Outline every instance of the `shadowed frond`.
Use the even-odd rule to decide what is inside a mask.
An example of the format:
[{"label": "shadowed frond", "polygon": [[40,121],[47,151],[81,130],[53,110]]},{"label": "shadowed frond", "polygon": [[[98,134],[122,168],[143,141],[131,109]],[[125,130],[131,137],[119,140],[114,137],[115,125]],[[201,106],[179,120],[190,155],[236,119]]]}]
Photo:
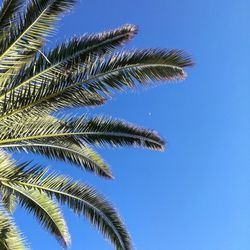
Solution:
[{"label": "shadowed frond", "polygon": [[[60,96],[56,93],[65,89],[71,83],[70,81],[65,83],[65,85],[59,84],[52,84],[48,85],[36,86],[31,89],[26,89],[16,95],[12,94],[5,96],[2,101],[0,97],[0,108],[1,112],[0,120],[1,120],[14,114],[16,114],[21,117],[27,114],[27,109],[32,108],[35,104],[39,104],[39,108],[35,109],[33,108],[29,115],[46,115],[50,113],[59,109],[65,108],[80,107],[85,107],[98,106],[103,104],[106,102],[106,98],[99,94],[95,92],[86,90],[80,86],[76,86],[68,90],[63,91]],[[47,101],[47,96],[49,98]]]},{"label": "shadowed frond", "polygon": [[85,62],[86,59],[92,56],[101,56],[122,45],[129,41],[137,32],[137,28],[133,25],[126,25],[108,32],[104,32],[96,34],[90,35],[85,35],[81,37],[76,37],[72,39],[68,42],[62,44],[58,46],[47,54],[41,55],[33,61],[29,67],[25,69],[22,73],[22,77],[19,84],[16,80],[17,88],[19,88],[28,83],[33,82],[34,84],[41,83],[45,81],[52,80],[56,77],[62,75],[66,75],[79,68],[81,64]]},{"label": "shadowed frond", "polygon": [[3,250],[27,250],[29,249],[24,242],[21,235],[17,229],[17,228],[12,218],[5,212],[1,209],[0,210],[0,249]]},{"label": "shadowed frond", "polygon": [[3,0],[2,5],[0,11],[0,33],[4,32],[8,32],[6,31],[9,30],[11,24],[13,24],[18,16],[19,10],[23,7],[24,3],[24,0]]},{"label": "shadowed frond", "polygon": [[[41,118],[33,117],[26,117],[15,121],[9,122],[6,124],[0,124],[0,148],[12,151],[20,151],[31,152],[43,155],[51,159],[62,160],[75,165],[81,168],[95,173],[103,177],[112,178],[112,174],[108,166],[97,153],[93,151],[90,147],[77,138],[75,134],[69,134],[70,128],[66,121],[58,119],[48,115]],[[29,138],[26,140],[18,140],[20,137],[32,136],[45,134],[50,135],[57,132],[58,136],[43,138]],[[16,138],[18,141],[10,143],[1,144],[1,140],[8,137],[9,138]],[[60,136],[61,131],[67,132],[68,136]]]},{"label": "shadowed frond", "polygon": [[55,22],[63,12],[68,11],[71,6],[75,5],[76,0],[30,0],[28,4],[27,9],[23,16],[19,17],[19,21],[17,25],[13,25],[10,30],[8,38],[1,42],[0,51],[0,76],[6,80],[10,74],[12,74],[29,62],[32,58],[43,45],[45,39],[51,32],[53,28]]},{"label": "shadowed frond", "polygon": [[43,168],[33,168],[27,169],[22,166],[14,170],[1,168],[0,171],[1,175],[0,182],[3,186],[7,186],[9,188],[30,190],[36,190],[40,192],[45,192],[50,196],[55,197],[60,203],[65,204],[73,210],[77,215],[83,215],[107,237],[114,245],[117,249],[128,250],[132,249],[129,236],[122,222],[117,213],[107,201],[101,196],[95,192],[92,188],[63,176],[60,176],[54,173],[50,174],[47,174],[47,170]]},{"label": "shadowed frond", "polygon": [[37,218],[38,222],[42,224],[46,230],[48,230],[51,234],[55,236],[58,241],[63,245],[61,246],[67,247],[70,243],[70,238],[66,224],[62,215],[57,205],[48,195],[41,191],[33,190],[28,190],[22,187],[13,185],[10,183],[2,181],[1,184],[5,189],[9,189],[14,191],[15,196],[18,197],[18,203]]},{"label": "shadowed frond", "polygon": [[80,138],[87,142],[91,144],[102,146],[108,145],[113,146],[129,146],[140,147],[157,150],[163,150],[165,144],[162,138],[154,131],[145,129],[121,120],[115,120],[110,118],[100,117],[96,117],[88,119],[85,117],[76,118],[69,121],[70,127],[74,128],[75,131],[81,131]]},{"label": "shadowed frond", "polygon": [[73,140],[74,137],[95,145],[103,145],[107,144],[113,146],[135,146],[158,150],[163,150],[164,146],[164,142],[156,132],[137,127],[119,120],[114,120],[102,117],[91,118],[83,117],[72,118],[56,120],[51,117],[47,117],[40,118],[34,117],[21,122],[13,123],[11,128],[6,127],[2,127],[2,131],[0,133],[0,147],[11,143],[45,140],[63,138],[69,140]]},{"label": "shadowed frond", "polygon": [[[108,57],[98,57],[96,60],[92,61],[92,59],[82,68],[80,73],[66,76],[61,76],[54,80],[51,84],[39,86],[32,92],[27,85],[17,92],[12,92],[10,96],[5,97],[1,100],[1,104],[3,112],[8,112],[8,117],[19,112],[28,112],[26,111],[37,113],[37,108],[43,107],[44,105],[53,107],[53,103],[61,97],[59,96],[70,95],[76,92],[76,88],[84,89],[94,94],[109,94],[113,90],[120,90],[135,87],[135,83],[139,82],[142,84],[155,80],[166,80],[183,79],[186,75],[183,68],[192,65],[192,61],[184,52],[176,50],[167,51],[161,50],[150,49],[146,50],[138,50],[134,52],[129,52],[121,53]],[[14,110],[11,108],[6,108],[6,106],[12,107],[16,103],[23,103],[18,106],[16,105]],[[66,104],[70,104],[69,98]]]},{"label": "shadowed frond", "polygon": [[132,52],[122,52],[111,56],[107,58],[97,58],[94,62],[90,62],[90,65],[82,69],[82,76],[87,79],[81,82],[86,88],[100,91],[108,94],[113,90],[121,90],[125,88],[130,88],[135,87],[136,82],[143,84],[155,81],[178,80],[184,79],[187,76],[183,69],[193,64],[189,56],[182,51],[178,50],[145,49],[143,50],[136,50]]},{"label": "shadowed frond", "polygon": [[[5,89],[10,88],[10,83],[15,84],[11,90],[2,92],[6,95],[21,88],[23,86],[29,84],[30,92],[34,92],[34,95],[37,90],[37,85],[51,83],[53,79],[62,75],[72,74],[73,71],[76,71],[85,60],[91,56],[100,56],[111,51],[113,49],[124,44],[132,38],[137,32],[137,28],[132,25],[126,25],[114,30],[91,35],[86,35],[79,38],[78,37],[74,38],[69,41],[58,46],[53,50],[47,54],[42,53],[37,59],[36,57],[29,67],[25,67],[20,71],[18,75],[11,78],[6,83]],[[34,87],[36,90],[33,90]]]},{"label": "shadowed frond", "polygon": [[[37,219],[49,232],[56,237],[63,246],[68,246],[70,242],[70,239],[66,224],[62,215],[57,205],[50,196],[43,192],[36,190],[27,190],[27,188],[21,187],[17,185],[11,185],[11,181],[15,178],[19,178],[21,173],[20,169],[26,168],[27,164],[23,164],[19,166],[16,166],[15,162],[9,158],[7,154],[0,150],[0,192],[5,194],[10,193],[14,194],[17,198],[18,204],[20,204],[28,211],[34,214]],[[34,179],[38,176],[33,176]]]},{"label": "shadowed frond", "polygon": [[98,154],[89,147],[80,142],[76,143],[71,142],[66,140],[55,139],[53,140],[46,140],[37,142],[33,142],[9,144],[3,145],[2,148],[13,151],[20,151],[31,152],[36,154],[40,154],[50,159],[62,160],[69,163],[76,165],[82,169],[92,172],[96,173],[98,175],[109,179],[113,177],[111,172],[108,166]]}]

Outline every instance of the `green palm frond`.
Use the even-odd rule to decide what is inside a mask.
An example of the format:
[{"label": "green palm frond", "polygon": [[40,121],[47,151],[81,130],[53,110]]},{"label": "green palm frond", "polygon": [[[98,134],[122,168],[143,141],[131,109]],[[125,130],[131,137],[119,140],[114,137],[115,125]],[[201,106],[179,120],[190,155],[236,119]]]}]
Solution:
[{"label": "green palm frond", "polygon": [[26,245],[22,237],[13,220],[6,212],[5,213],[1,207],[0,210],[0,249],[3,250],[27,250],[29,249]]},{"label": "green palm frond", "polygon": [[48,230],[65,248],[70,244],[70,239],[67,227],[63,217],[57,205],[48,195],[41,191],[35,190],[28,190],[23,187],[11,184],[7,179],[7,182],[2,181],[1,184],[5,189],[13,190],[15,195],[18,199],[18,203],[23,207],[29,212],[34,215],[44,228]]},{"label": "green palm frond", "polygon": [[[66,121],[57,119],[52,116],[45,116],[41,118],[33,117],[25,117],[25,123],[23,119],[7,123],[8,125],[0,124],[0,148],[12,151],[20,151],[31,152],[43,155],[46,157],[51,159],[62,160],[75,165],[81,168],[95,173],[103,177],[112,178],[112,174],[108,166],[97,153],[93,151],[90,147],[77,138],[74,134],[70,135],[69,133],[69,125]],[[66,141],[64,136],[58,136],[43,138],[35,138],[28,140],[21,140],[10,143],[1,144],[1,139],[3,143],[4,138],[8,138],[12,137],[17,139],[21,137],[40,135],[44,135],[54,133],[60,133],[63,131],[68,132],[68,135]]]},{"label": "green palm frond", "polygon": [[88,118],[84,116],[82,117],[75,117],[66,119],[59,119],[59,120],[48,117],[46,122],[46,117],[40,118],[34,117],[21,122],[13,123],[11,127],[2,127],[0,134],[0,146],[21,142],[40,141],[51,139],[63,138],[74,141],[74,137],[91,144],[102,145],[107,144],[113,146],[135,146],[158,150],[163,150],[164,146],[164,142],[156,132],[144,129],[118,120],[114,120],[102,117]]},{"label": "green palm frond", "polygon": [[133,25],[128,24],[114,30],[91,35],[86,35],[79,38],[76,37],[67,42],[60,45],[47,54],[43,53],[31,63],[29,67],[24,67],[17,76],[14,76],[7,81],[4,89],[8,89],[11,84],[16,83],[12,90],[7,91],[3,91],[4,95],[17,90],[26,85],[29,84],[29,91],[36,93],[38,84],[52,82],[54,78],[63,75],[71,74],[75,70],[79,68],[81,64],[85,62],[86,58],[93,56],[100,56],[111,51],[113,49],[129,41],[137,32],[137,28]]},{"label": "green palm frond", "polygon": [[7,144],[2,146],[2,148],[12,151],[21,151],[30,152],[42,155],[50,159],[62,160],[68,163],[74,164],[82,169],[95,173],[100,176],[107,178],[113,178],[112,174],[108,166],[99,155],[88,146],[81,143],[82,145],[63,140],[46,140],[43,142],[35,142],[21,143]]},{"label": "green palm frond", "polygon": [[109,145],[112,146],[126,146],[141,147],[156,150],[163,150],[165,143],[161,137],[154,131],[139,127],[121,120],[115,120],[110,118],[100,117],[95,117],[89,119],[85,117],[79,117],[70,119],[68,123],[70,127],[74,128],[76,134],[79,130],[79,137],[88,143],[101,146]]},{"label": "green palm frond", "polygon": [[14,23],[15,23],[16,20],[18,16],[20,10],[23,6],[24,5],[24,1],[22,0],[3,0],[2,5],[0,11],[0,32],[6,32],[10,29],[10,25]]},{"label": "green palm frond", "polygon": [[81,77],[83,78],[81,83],[77,84],[83,84],[86,88],[108,93],[113,90],[121,90],[125,88],[130,88],[135,87],[137,82],[142,84],[151,83],[157,81],[183,80],[186,76],[184,69],[186,67],[192,66],[193,63],[190,57],[182,51],[176,50],[142,49],[144,50],[137,50],[130,52],[123,52],[104,58],[96,58],[95,62],[90,62],[87,67],[83,67]]},{"label": "green palm frond", "polygon": [[39,192],[45,192],[51,197],[56,198],[60,203],[65,204],[73,210],[77,215],[83,215],[107,237],[114,245],[116,249],[131,250],[130,238],[122,222],[117,213],[105,199],[91,188],[64,176],[60,176],[55,173],[48,174],[47,169],[36,167],[27,169],[25,165],[13,168],[0,168],[0,182],[3,187],[13,189],[18,192],[24,190],[28,193]]},{"label": "green palm frond", "polygon": [[30,82],[34,82],[34,84],[46,82],[50,79],[52,81],[56,77],[63,75],[71,74],[74,69],[78,69],[80,65],[84,63],[87,58],[93,56],[101,56],[124,44],[133,38],[137,32],[137,28],[133,25],[128,24],[121,27],[108,32],[104,32],[96,34],[89,35],[85,35],[81,37],[77,37],[73,38],[67,42],[57,46],[57,47],[48,53],[44,53],[34,60],[29,67],[24,70],[22,74],[24,78],[20,78],[20,83],[16,86],[19,88],[24,85]]},{"label": "green palm frond", "polygon": [[[24,169],[27,165],[27,164],[16,166],[15,162],[4,152],[0,151],[0,192],[4,194],[8,193],[12,193],[17,199],[18,204],[22,206],[29,212],[34,214],[34,215],[43,226],[62,243],[63,246],[68,246],[70,242],[70,239],[66,224],[62,215],[57,205],[53,199],[44,192],[36,190],[27,190],[27,188],[16,185],[11,185],[11,181],[16,178],[20,178],[20,169]],[[33,176],[34,179],[40,177],[38,176]]]},{"label": "green palm frond", "polygon": [[[12,115],[29,111],[36,114],[41,111],[41,107],[46,106],[50,111],[49,107],[53,107],[56,99],[60,105],[60,97],[68,96],[72,96],[78,89],[87,91],[93,94],[109,94],[113,90],[121,90],[125,88],[129,88],[134,87],[136,82],[143,84],[157,80],[166,80],[183,79],[186,75],[183,68],[193,65],[191,59],[184,52],[177,50],[173,50],[169,51],[165,50],[145,49],[147,50],[139,50],[132,52],[126,52],[113,55],[109,57],[98,57],[93,61],[92,59],[82,68],[80,73],[66,76],[61,76],[57,78],[51,83],[39,85],[35,88],[27,85],[22,88],[17,92],[12,92],[1,100],[0,110],[9,114],[5,115],[8,117]],[[70,105],[70,97],[66,102],[69,106],[73,106],[75,99],[71,99],[72,105]],[[85,103],[77,102],[78,106]]]},{"label": "green palm frond", "polygon": [[46,37],[52,32],[55,21],[59,19],[60,14],[64,12],[69,10],[69,8],[75,4],[76,0],[30,0],[28,4],[27,9],[23,16],[19,17],[19,21],[18,24],[12,26],[9,33],[8,38],[3,40],[0,44],[0,69],[1,71],[0,76],[4,77],[4,81],[12,74],[29,62],[32,58],[38,51],[42,47]]},{"label": "green palm frond", "polygon": [[[1,112],[0,121],[15,114],[22,117],[27,113],[26,111],[34,106],[34,104],[39,104],[39,109],[32,109],[32,111],[28,113],[29,115],[34,114],[34,115],[43,114],[45,115],[62,108],[83,107],[99,106],[102,105],[106,102],[106,98],[99,94],[95,92],[86,90],[80,86],[76,86],[68,90],[63,91],[71,82],[69,81],[64,84],[56,84],[58,83],[47,85],[37,86],[31,89],[26,88],[23,92],[19,92],[16,96],[12,91],[10,95],[5,95],[3,100],[0,99],[0,110]],[[62,92],[59,96],[57,92]],[[47,101],[47,96],[49,98]]]}]

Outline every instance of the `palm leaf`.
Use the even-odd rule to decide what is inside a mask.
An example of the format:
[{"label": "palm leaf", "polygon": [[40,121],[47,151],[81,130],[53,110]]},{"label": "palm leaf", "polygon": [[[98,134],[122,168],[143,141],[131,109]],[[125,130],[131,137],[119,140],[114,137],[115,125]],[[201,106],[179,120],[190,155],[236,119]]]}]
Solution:
[{"label": "palm leaf", "polygon": [[[88,56],[92,55],[99,56],[106,53],[130,40],[137,32],[137,28],[132,25],[125,25],[120,28],[114,30],[93,35],[87,35],[80,38],[75,38],[70,41],[59,46],[52,51],[47,56],[42,55],[32,63],[29,68],[25,68],[16,76],[14,76],[7,81],[3,91],[4,95],[0,99],[0,100],[4,98],[3,104],[8,104],[8,107],[4,106],[2,109],[2,115],[3,115],[16,107],[21,107],[37,101],[43,97],[52,94],[56,91],[60,91],[60,88],[65,87],[57,84],[52,84],[48,87],[48,82],[61,75],[64,75],[70,72],[75,68],[79,67],[79,64],[84,62]],[[53,102],[53,108],[60,108],[66,106],[83,106],[103,104],[104,99],[97,95],[97,93],[87,92],[76,86],[75,89],[67,93],[67,91],[60,96],[60,101],[57,97],[55,102]],[[17,92],[14,99],[14,94],[18,89],[27,84],[30,86],[23,91]],[[52,104],[50,99],[49,110],[50,112]],[[11,83],[15,83],[16,86],[10,87]],[[26,94],[33,98],[25,98]],[[6,87],[12,88],[6,92]],[[39,86],[43,83],[46,82],[45,86]],[[48,106],[46,110],[48,113]],[[44,109],[44,103],[43,104],[43,111]]]},{"label": "palm leaf", "polygon": [[135,146],[158,150],[164,150],[164,142],[156,132],[137,127],[122,121],[99,117],[89,119],[84,116],[83,117],[63,119],[58,120],[48,117],[47,122],[45,117],[40,118],[34,117],[21,122],[13,123],[11,127],[3,126],[0,133],[0,145],[4,146],[11,143],[25,142],[37,140],[43,140],[65,138],[68,140],[74,140],[74,137],[85,141],[85,142],[99,145],[103,145],[107,144],[113,146]]},{"label": "palm leaf", "polygon": [[157,81],[165,81],[182,80],[187,76],[183,68],[191,66],[193,63],[188,55],[186,55],[183,51],[177,50],[144,49],[142,50],[138,50],[131,52],[122,52],[111,56],[107,58],[97,58],[94,62],[90,62],[89,66],[82,69],[82,77],[84,78],[81,83],[87,88],[91,90],[96,90],[108,94],[113,90],[121,90],[135,87],[137,81],[143,85],[147,83],[151,83]]},{"label": "palm leaf", "polygon": [[14,191],[15,196],[18,197],[19,204],[26,209],[29,213],[33,213],[37,220],[42,224],[44,228],[48,230],[51,234],[55,236],[58,241],[66,248],[70,243],[70,239],[66,224],[58,207],[54,201],[46,194],[40,190],[40,192],[36,190],[28,190],[22,187],[13,185],[3,181],[1,184],[4,188]]},{"label": "palm leaf", "polygon": [[100,56],[107,53],[129,41],[137,32],[137,28],[133,25],[126,25],[114,30],[91,35],[85,35],[79,38],[77,37],[73,38],[69,41],[58,46],[47,54],[41,54],[37,59],[36,57],[33,62],[27,69],[26,67],[23,73],[22,72],[23,78],[20,79],[20,83],[17,82],[17,89],[24,85],[30,82],[35,82],[33,84],[42,83],[46,80],[50,79],[51,81],[60,74],[65,75],[68,73],[72,73],[73,68],[78,68],[80,64],[85,62],[86,58],[92,56]]},{"label": "palm leaf", "polygon": [[78,215],[83,215],[108,238],[109,238],[116,248],[117,249],[128,250],[132,249],[129,236],[122,222],[117,213],[108,202],[91,188],[87,186],[63,176],[59,176],[55,173],[47,174],[47,170],[43,168],[32,168],[28,169],[23,166],[13,169],[0,168],[0,181],[5,187],[6,185],[10,188],[26,190],[27,189],[32,190],[36,190],[40,192],[45,192],[50,196],[55,197],[59,202],[68,206]]},{"label": "palm leaf", "polygon": [[53,26],[55,22],[59,17],[60,14],[68,10],[77,1],[75,0],[30,0],[26,10],[23,16],[19,18],[18,25],[14,25],[10,30],[8,38],[3,41],[0,45],[1,50],[0,59],[0,64],[1,76],[7,79],[9,74],[11,74],[19,69],[29,61],[37,52],[43,44],[46,37],[50,34],[53,29]]},{"label": "palm leaf", "polygon": [[16,21],[16,19],[20,10],[23,6],[24,2],[23,0],[3,0],[2,5],[0,11],[0,27],[1,33],[3,32],[7,32],[8,28],[9,29],[11,24]]},{"label": "palm leaf", "polygon": [[[63,91],[62,95],[53,94],[63,90],[67,85],[71,84],[70,80],[64,84],[66,85],[55,84],[36,86],[31,89],[26,88],[23,92],[16,94],[5,95],[4,100],[0,101],[0,105],[1,115],[0,120],[15,114],[19,113],[18,116],[23,116],[27,114],[26,110],[34,105],[34,103],[40,103],[39,109],[33,109],[28,115],[34,114],[36,115],[47,114],[62,108],[83,107],[99,106],[106,102],[106,98],[105,98],[99,94],[92,91],[88,91],[80,86],[76,86],[68,91]],[[47,102],[46,97],[50,95],[50,99]]]},{"label": "palm leaf", "polygon": [[89,147],[85,145],[79,145],[75,143],[70,142],[56,139],[52,141],[48,140],[41,142],[33,142],[23,143],[7,144],[2,146],[2,148],[11,150],[12,151],[20,151],[31,152],[36,154],[40,154],[50,159],[62,160],[69,163],[76,165],[82,169],[93,172],[102,177],[109,178],[113,178],[112,174],[107,164],[103,161],[101,157]]},{"label": "palm leaf", "polygon": [[12,218],[5,212],[1,209],[0,210],[0,249],[3,250],[28,250],[28,248],[24,242],[24,241],[15,224]]},{"label": "palm leaf", "polygon": [[[62,160],[75,165],[81,168],[95,173],[103,177],[112,178],[112,174],[107,164],[103,161],[101,157],[88,146],[82,142],[73,135],[69,135],[66,140],[62,137],[36,138],[32,140],[21,140],[20,142],[0,144],[0,148],[6,149],[12,151],[20,151],[31,152],[43,155],[51,159]],[[69,125],[63,120],[56,119],[55,117],[46,115],[38,119],[35,117],[26,117],[10,122],[9,120],[7,124],[0,123],[0,140],[6,138],[17,138],[21,136],[33,135],[41,133],[52,133],[56,132],[69,131]]]},{"label": "palm leaf", "polygon": [[[168,80],[181,79],[185,78],[186,75],[183,68],[193,65],[191,59],[184,52],[176,50],[167,51],[151,49],[147,50],[138,50],[134,52],[120,53],[107,58],[98,58],[93,62],[91,58],[87,66],[82,68],[80,73],[67,76],[62,76],[55,79],[53,83],[37,87],[37,94],[31,91],[30,90],[29,86],[26,86],[17,93],[13,92],[10,97],[2,101],[2,107],[6,106],[10,103],[20,103],[15,101],[19,92],[22,101],[25,105],[16,106],[15,110],[9,109],[7,116],[8,117],[19,112],[33,112],[38,113],[36,107],[40,110],[40,104],[43,108],[44,103],[48,106],[53,106],[56,98],[58,99],[61,95],[75,93],[76,87],[80,87],[92,93],[110,94],[111,90],[122,90],[130,87],[135,87],[135,83],[140,81],[141,85],[154,80],[163,81]],[[41,95],[40,90],[43,94],[45,89],[53,89],[47,93]],[[67,103],[70,103],[69,98]]]},{"label": "palm leaf", "polygon": [[29,84],[30,90],[33,86],[37,91],[36,86],[39,84],[50,81],[61,75],[66,75],[77,69],[82,62],[83,64],[87,57],[92,56],[99,56],[109,52],[113,49],[124,44],[132,38],[137,32],[137,28],[133,25],[126,25],[114,30],[91,35],[86,35],[79,38],[74,38],[69,41],[58,46],[46,55],[43,52],[37,59],[36,57],[29,67],[24,67],[18,75],[11,78],[6,83],[5,89],[15,83],[12,90],[3,91],[4,95],[17,90],[23,86]]},{"label": "palm leaf", "polygon": [[56,203],[45,193],[40,191],[34,190],[29,190],[19,186],[10,184],[12,180],[15,180],[15,178],[20,178],[20,169],[24,169],[27,165],[27,164],[16,166],[15,162],[4,152],[0,150],[0,174],[1,178],[0,183],[0,192],[4,194],[9,193],[13,193],[17,197],[18,203],[22,205],[26,209],[37,217],[38,221],[49,231],[56,237],[63,246],[68,246],[70,242],[70,239],[65,221]]}]

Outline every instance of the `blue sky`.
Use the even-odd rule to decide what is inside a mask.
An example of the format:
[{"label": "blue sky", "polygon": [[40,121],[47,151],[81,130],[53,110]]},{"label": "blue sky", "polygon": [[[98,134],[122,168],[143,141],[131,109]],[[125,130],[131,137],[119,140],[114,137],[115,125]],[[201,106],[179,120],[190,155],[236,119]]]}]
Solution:
[{"label": "blue sky", "polygon": [[[187,71],[189,76],[186,81],[175,84],[167,84],[145,90],[115,95],[111,102],[102,108],[86,110],[92,114],[103,113],[157,130],[168,142],[168,149],[165,153],[153,152],[140,149],[123,149],[99,150],[112,167],[116,179],[112,181],[105,181],[85,173],[61,163],[44,162],[53,166],[53,168],[71,175],[94,186],[110,200],[120,212],[132,236],[136,250],[248,250],[250,246],[250,124],[249,116],[250,106],[249,56],[250,52],[249,10],[250,4],[247,0],[230,1],[226,0],[199,1],[195,0],[129,0],[125,1],[105,0],[85,0],[80,3],[71,14],[61,21],[55,39],[50,40],[49,44],[52,48],[57,42],[74,34],[80,35],[87,32],[97,32],[117,27],[125,23],[137,24],[141,31],[128,48],[150,47],[183,49],[193,55],[197,66]],[[77,218],[68,210],[64,210],[72,236],[72,250],[107,250],[112,249],[110,244],[82,218]],[[18,209],[15,216],[19,225],[29,240],[34,250],[61,249],[56,241],[47,233],[25,212]]]}]

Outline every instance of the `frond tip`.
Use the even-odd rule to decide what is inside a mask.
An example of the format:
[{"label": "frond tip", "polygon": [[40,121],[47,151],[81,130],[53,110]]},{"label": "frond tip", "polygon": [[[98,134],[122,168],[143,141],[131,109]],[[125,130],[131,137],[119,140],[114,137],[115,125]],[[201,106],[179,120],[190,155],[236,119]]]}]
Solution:
[{"label": "frond tip", "polygon": [[150,83],[154,83],[158,81],[167,82],[175,80],[181,80],[185,79],[187,75],[184,69],[193,65],[193,62],[190,56],[183,51],[179,50],[148,49],[147,49],[142,49],[129,52],[122,52],[103,58],[96,58],[95,62],[90,61],[87,68],[86,66],[78,77],[78,82],[74,81],[78,85],[85,86],[87,89],[99,91],[108,94],[113,90],[121,90],[135,87],[139,83],[143,85]]},{"label": "frond tip", "polygon": [[164,150],[165,141],[154,131],[143,128],[137,126],[124,121],[115,119],[102,117],[101,116],[88,119],[85,117],[81,117],[69,120],[68,125],[73,128],[80,132],[81,131],[80,137],[88,143],[93,144],[99,146],[103,146],[107,145],[117,147],[121,146],[125,146],[140,147],[155,150]]}]

